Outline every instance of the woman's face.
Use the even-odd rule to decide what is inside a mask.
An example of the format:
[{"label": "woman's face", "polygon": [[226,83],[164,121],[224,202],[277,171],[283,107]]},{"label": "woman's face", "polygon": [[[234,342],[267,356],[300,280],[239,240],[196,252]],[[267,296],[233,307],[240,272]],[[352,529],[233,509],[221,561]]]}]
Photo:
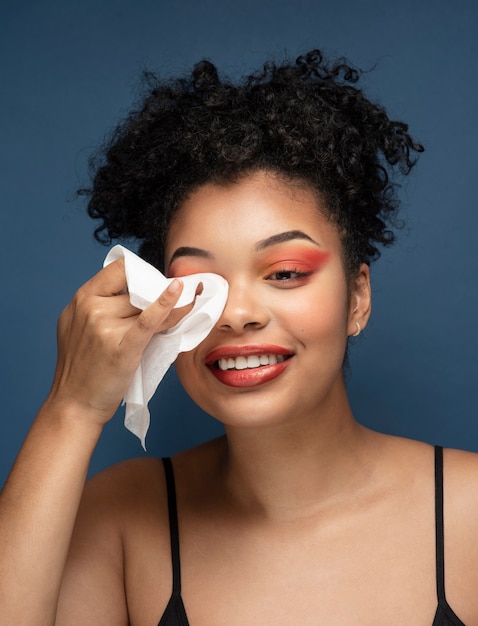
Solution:
[{"label": "woman's face", "polygon": [[344,274],[341,242],[336,227],[322,214],[316,197],[310,190],[282,181],[270,173],[258,172],[227,186],[208,184],[198,189],[183,203],[169,231],[166,249],[166,268],[169,276],[179,276],[202,272],[212,272],[222,275],[229,283],[229,295],[224,311],[211,333],[195,350],[178,355],[176,369],[181,381],[188,393],[199,406],[225,423],[238,426],[278,423],[296,416],[314,415],[337,403],[337,394],[344,394],[342,367],[348,336],[356,332],[356,320],[364,327],[368,318],[370,303],[368,267],[363,266],[351,287]]}]

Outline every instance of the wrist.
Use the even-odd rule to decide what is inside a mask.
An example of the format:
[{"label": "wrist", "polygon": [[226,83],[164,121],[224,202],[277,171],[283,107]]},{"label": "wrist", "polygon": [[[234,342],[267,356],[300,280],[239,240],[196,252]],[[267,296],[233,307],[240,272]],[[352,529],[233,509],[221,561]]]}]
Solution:
[{"label": "wrist", "polygon": [[81,405],[69,399],[62,399],[51,393],[45,401],[38,414],[36,421],[41,423],[50,428],[54,429],[60,434],[82,440],[89,440],[95,444],[101,435],[105,421],[104,416],[92,407]]}]

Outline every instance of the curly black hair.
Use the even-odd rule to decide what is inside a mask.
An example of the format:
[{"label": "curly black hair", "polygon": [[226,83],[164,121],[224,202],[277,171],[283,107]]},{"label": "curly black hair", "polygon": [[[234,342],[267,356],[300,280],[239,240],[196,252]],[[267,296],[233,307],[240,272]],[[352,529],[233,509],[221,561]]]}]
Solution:
[{"label": "curly black hair", "polygon": [[168,227],[181,202],[192,192],[205,183],[229,184],[254,171],[267,170],[291,181],[304,182],[315,191],[342,235],[346,271],[352,274],[362,262],[369,263],[379,255],[378,246],[393,243],[395,236],[390,228],[398,203],[393,173],[408,174],[415,163],[412,155],[424,149],[410,137],[406,123],[390,120],[382,107],[369,101],[355,85],[362,73],[341,60],[329,65],[318,49],[297,58],[296,62],[266,63],[261,70],[236,83],[221,79],[215,66],[206,59],[196,64],[190,77],[160,81],[152,73],[146,76],[148,91],[140,106],[117,127],[99,156],[91,160],[95,171],[92,188],[83,192],[89,194],[88,214],[103,221],[95,232],[96,239],[109,244],[112,239],[136,239],[140,241],[139,254],[159,268],[163,267],[164,245]]}]

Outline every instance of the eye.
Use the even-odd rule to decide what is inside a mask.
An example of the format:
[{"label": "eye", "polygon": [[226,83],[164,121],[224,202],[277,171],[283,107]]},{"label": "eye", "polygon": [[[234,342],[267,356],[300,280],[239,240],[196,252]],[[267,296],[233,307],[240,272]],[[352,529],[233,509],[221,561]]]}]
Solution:
[{"label": "eye", "polygon": [[300,284],[313,273],[310,271],[303,271],[298,268],[294,267],[292,268],[283,268],[279,269],[271,274],[267,275],[267,280],[274,282],[280,283],[284,283],[284,286],[293,286],[298,283]]}]

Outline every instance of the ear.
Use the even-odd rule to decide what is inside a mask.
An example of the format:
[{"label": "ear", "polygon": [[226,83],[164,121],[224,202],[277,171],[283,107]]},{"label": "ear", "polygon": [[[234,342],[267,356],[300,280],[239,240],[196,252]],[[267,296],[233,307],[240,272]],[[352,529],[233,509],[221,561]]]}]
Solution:
[{"label": "ear", "polygon": [[357,336],[366,326],[370,317],[372,303],[371,296],[370,270],[368,264],[361,264],[358,273],[352,281],[350,293],[350,301],[348,321],[348,336]]}]

